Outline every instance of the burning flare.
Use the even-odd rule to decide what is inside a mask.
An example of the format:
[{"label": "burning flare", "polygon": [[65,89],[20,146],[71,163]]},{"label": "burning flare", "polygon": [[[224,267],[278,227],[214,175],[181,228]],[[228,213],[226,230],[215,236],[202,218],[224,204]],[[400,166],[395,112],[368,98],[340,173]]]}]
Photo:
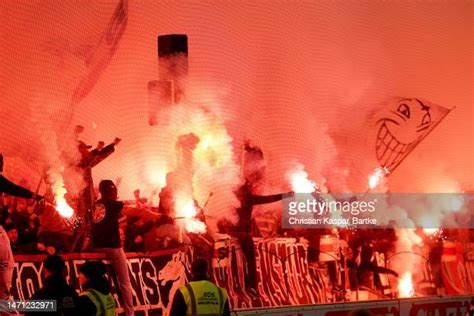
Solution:
[{"label": "burning flare", "polygon": [[289,180],[291,184],[292,190],[297,193],[312,193],[316,191],[317,187],[316,183],[308,179],[308,173],[303,169],[305,168],[301,165],[296,168],[296,169],[289,172],[288,175]]},{"label": "burning flare", "polygon": [[399,298],[403,298],[414,297],[415,295],[414,288],[412,280],[412,276],[411,272],[405,272],[402,277],[401,276],[398,286],[399,295],[398,293]]},{"label": "burning flare", "polygon": [[373,189],[379,185],[381,181],[389,172],[387,168],[385,167],[379,167],[374,170],[373,174],[369,176],[369,185],[370,189]]},{"label": "burning flare", "polygon": [[[187,231],[200,232],[217,229],[217,219],[222,218],[233,218],[235,207],[238,203],[233,191],[239,180],[239,173],[240,167],[235,163],[232,140],[225,126],[221,115],[205,109],[202,104],[198,105],[192,103],[182,103],[169,109],[170,118],[168,124],[162,127],[168,140],[161,140],[169,147],[159,154],[158,161],[164,161],[158,170],[175,170],[179,172],[186,170],[186,176],[180,176],[179,185],[181,192],[181,196],[174,199],[177,218],[185,210],[191,210],[194,203],[188,202],[196,200],[198,205],[205,205],[209,196],[210,192],[215,192],[219,195],[219,199],[212,200],[206,207],[206,223],[187,220]],[[186,156],[183,155],[183,147],[177,147],[176,141],[179,141],[180,137],[187,134],[194,134],[200,141],[188,150]],[[163,156],[167,152],[176,154]],[[201,213],[199,209],[193,212]]]},{"label": "burning flare", "polygon": [[50,181],[52,182],[52,189],[55,195],[56,209],[59,214],[63,217],[67,218],[71,218],[74,214],[74,210],[70,207],[66,201],[65,196],[67,192],[66,188],[64,186],[64,181],[62,176],[60,172],[57,172],[53,170],[49,174]]},{"label": "burning flare", "polygon": [[423,228],[424,233],[429,236],[433,236],[439,233],[439,229],[437,228]]},{"label": "burning flare", "polygon": [[190,198],[184,197],[179,195],[175,202],[176,214],[177,219],[184,221],[184,227],[188,232],[193,233],[202,233],[206,232],[206,227],[205,223],[195,218],[198,214],[197,210],[195,206],[194,201]]}]

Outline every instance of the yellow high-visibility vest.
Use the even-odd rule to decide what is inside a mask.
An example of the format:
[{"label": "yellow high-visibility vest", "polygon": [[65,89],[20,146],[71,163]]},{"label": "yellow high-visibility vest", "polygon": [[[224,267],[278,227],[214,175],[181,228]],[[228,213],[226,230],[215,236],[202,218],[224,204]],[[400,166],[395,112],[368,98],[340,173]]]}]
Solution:
[{"label": "yellow high-visibility vest", "polygon": [[99,316],[116,316],[116,308],[115,301],[111,293],[104,295],[99,291],[92,289],[88,289],[80,294],[80,296],[87,296],[93,303],[96,307],[97,312],[96,315]]},{"label": "yellow high-visibility vest", "polygon": [[182,294],[187,307],[187,311],[186,315],[193,316],[201,315],[216,316],[222,316],[224,309],[224,304],[228,298],[226,290],[218,287],[210,281],[204,280],[200,281],[193,281],[178,289]]}]

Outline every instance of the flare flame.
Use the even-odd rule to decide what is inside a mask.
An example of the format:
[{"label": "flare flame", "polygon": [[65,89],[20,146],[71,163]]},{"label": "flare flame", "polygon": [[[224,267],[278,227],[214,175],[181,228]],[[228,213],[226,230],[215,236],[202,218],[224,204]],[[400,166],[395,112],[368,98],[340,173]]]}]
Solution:
[{"label": "flare flame", "polygon": [[398,285],[399,294],[399,298],[403,298],[414,297],[415,295],[414,287],[413,285],[412,276],[411,272],[405,272],[401,278]]},{"label": "flare flame", "polygon": [[288,177],[293,191],[297,193],[312,193],[316,191],[317,190],[317,186],[315,182],[309,179],[308,178],[308,173],[305,171],[303,166],[299,166],[294,170],[293,170],[288,173]]}]

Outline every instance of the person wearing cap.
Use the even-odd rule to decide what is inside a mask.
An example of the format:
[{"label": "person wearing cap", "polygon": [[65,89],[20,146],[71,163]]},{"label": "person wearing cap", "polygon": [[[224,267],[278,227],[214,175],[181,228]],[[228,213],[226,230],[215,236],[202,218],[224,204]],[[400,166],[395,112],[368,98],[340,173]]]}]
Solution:
[{"label": "person wearing cap", "polygon": [[[65,270],[65,263],[61,256],[57,255],[49,255],[43,262],[43,269],[42,271],[44,279],[42,288],[35,293],[30,299],[33,300],[55,300],[57,304],[57,312],[43,313],[46,315],[79,316],[78,304],[79,296],[73,287],[67,284],[64,274]],[[33,315],[33,313],[26,313],[26,316]]]},{"label": "person wearing cap", "polygon": [[115,146],[121,142],[121,138],[115,138],[112,143],[104,147],[104,142],[99,142],[95,149],[91,150],[92,146],[87,144],[82,141],[78,141],[78,148],[81,158],[76,168],[82,176],[85,185],[79,196],[77,208],[77,216],[82,219],[82,224],[78,226],[74,234],[69,250],[74,251],[80,244],[81,251],[88,247],[88,240],[85,240],[88,228],[88,222],[87,213],[91,208],[95,200],[92,172],[92,168],[97,165],[109,156],[115,151]]},{"label": "person wearing cap", "polygon": [[110,285],[105,276],[106,270],[106,265],[100,261],[88,261],[80,267],[79,282],[84,290],[79,297],[79,308],[81,316],[94,316],[98,315],[103,316],[116,316],[116,305],[113,296],[110,291]]},{"label": "person wearing cap", "polygon": [[193,261],[191,269],[193,280],[181,288],[175,293],[170,312],[170,316],[193,315],[217,315],[230,316],[230,309],[226,290],[217,286],[209,280],[209,268],[207,260],[203,258],[198,258]]},{"label": "person wearing cap", "polygon": [[[7,300],[10,296],[10,291],[14,265],[14,260],[8,236],[3,226],[5,223],[0,222],[0,300]],[[3,169],[4,163],[2,154],[0,154],[0,194],[5,193],[13,196],[41,201],[44,198],[40,195],[36,195],[32,192],[24,188],[13,183],[3,176]]]}]

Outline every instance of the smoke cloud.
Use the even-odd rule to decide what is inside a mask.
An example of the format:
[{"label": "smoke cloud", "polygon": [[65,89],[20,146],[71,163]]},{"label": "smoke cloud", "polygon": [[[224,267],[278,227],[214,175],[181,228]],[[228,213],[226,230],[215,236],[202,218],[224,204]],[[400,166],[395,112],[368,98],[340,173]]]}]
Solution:
[{"label": "smoke cloud", "polygon": [[[97,3],[86,6],[54,0],[46,2],[33,1],[19,5],[0,4],[0,19],[5,22],[1,32],[1,102],[0,150],[5,154],[7,174],[17,179],[38,177],[44,165],[59,167],[62,150],[74,157],[72,129],[77,123],[86,127],[81,139],[90,144],[120,136],[123,141],[112,156],[94,169],[94,180],[122,178],[118,192],[122,199],[132,199],[137,188],[156,205],[158,192],[165,183],[165,174],[176,167],[176,138],[180,133],[193,132],[201,137],[200,147],[206,144],[205,135],[214,135],[207,141],[209,152],[198,146],[195,158],[197,162],[194,186],[199,203],[204,203],[212,191],[208,213],[229,216],[236,203],[232,189],[240,183],[240,159],[244,141],[248,139],[262,148],[266,161],[266,187],[263,193],[274,193],[291,189],[286,174],[295,168],[295,161],[302,164],[310,179],[334,192],[360,191],[366,189],[369,174],[375,167],[365,157],[367,145],[371,140],[370,117],[381,109],[388,96],[422,97],[447,107],[456,105],[457,109],[433,132],[390,178],[387,184],[392,191],[421,192],[431,190],[425,184],[435,182],[441,192],[452,189],[446,183],[459,182],[462,188],[472,188],[473,150],[465,141],[473,138],[472,91],[472,73],[468,65],[472,65],[472,3],[461,1],[446,3],[370,3],[324,2],[302,3],[160,2],[129,2],[129,21],[118,51],[92,93],[73,109],[70,103],[72,90],[83,72],[86,58],[108,21],[117,3]],[[179,106],[160,110],[159,120],[168,117],[156,126],[148,126],[148,81],[159,79],[156,48],[156,35],[172,33],[187,34],[189,39],[189,76],[186,82],[186,98]],[[32,173],[26,168],[13,168],[24,163],[38,172]],[[62,126],[70,127],[71,131],[60,130]]]}]

